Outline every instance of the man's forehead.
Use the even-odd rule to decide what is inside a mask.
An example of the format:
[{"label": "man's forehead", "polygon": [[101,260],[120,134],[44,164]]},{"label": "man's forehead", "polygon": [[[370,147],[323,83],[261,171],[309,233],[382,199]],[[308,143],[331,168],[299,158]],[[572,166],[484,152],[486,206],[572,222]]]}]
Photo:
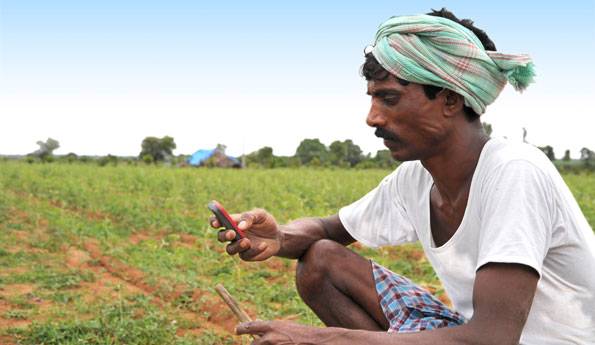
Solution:
[{"label": "man's forehead", "polygon": [[367,86],[367,93],[371,95],[372,94],[380,92],[403,92],[405,89],[405,87],[399,83],[393,78],[388,78],[384,80],[372,80],[368,81]]}]

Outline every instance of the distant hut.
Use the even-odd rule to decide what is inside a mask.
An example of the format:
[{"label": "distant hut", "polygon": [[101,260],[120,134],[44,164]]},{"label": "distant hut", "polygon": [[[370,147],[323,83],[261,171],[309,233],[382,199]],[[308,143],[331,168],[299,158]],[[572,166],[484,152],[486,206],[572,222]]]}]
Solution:
[{"label": "distant hut", "polygon": [[192,154],[187,160],[188,165],[199,167],[199,166],[218,167],[224,167],[241,168],[241,162],[238,158],[226,155],[225,152],[225,145],[219,145],[213,149],[205,149],[199,150]]}]

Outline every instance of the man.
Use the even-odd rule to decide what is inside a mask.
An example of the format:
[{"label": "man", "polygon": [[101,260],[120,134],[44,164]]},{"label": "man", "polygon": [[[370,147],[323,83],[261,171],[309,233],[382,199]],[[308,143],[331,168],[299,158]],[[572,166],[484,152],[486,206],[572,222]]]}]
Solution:
[{"label": "man", "polygon": [[[521,91],[533,80],[533,66],[528,56],[499,54],[485,33],[443,9],[428,15],[393,17],[381,25],[362,69],[372,101],[367,120],[397,160],[405,162],[363,198],[340,210],[340,214],[320,219],[302,219],[281,226],[265,210],[255,210],[234,216],[248,238],[227,244],[227,252],[248,261],[261,261],[275,255],[299,260],[296,279],[298,291],[303,299],[329,328],[314,328],[288,322],[267,321],[239,324],[237,333],[259,335],[256,344],[595,344],[595,241],[592,230],[557,171],[542,153],[529,145],[488,138],[478,118],[508,82]],[[356,254],[345,247],[356,240],[368,246],[383,246],[419,241],[453,302],[453,311],[408,280]],[[224,230],[217,235],[221,242],[231,241],[236,233]]]}]

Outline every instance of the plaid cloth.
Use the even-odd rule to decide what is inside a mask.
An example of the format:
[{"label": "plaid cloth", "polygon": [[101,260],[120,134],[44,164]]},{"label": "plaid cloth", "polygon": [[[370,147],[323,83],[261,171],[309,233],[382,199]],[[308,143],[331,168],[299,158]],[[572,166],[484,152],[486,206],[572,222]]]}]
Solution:
[{"label": "plaid cloth", "polygon": [[460,325],[466,322],[465,318],[457,312],[450,309],[427,291],[418,286],[406,278],[394,273],[372,261],[371,260],[376,288],[379,298],[381,307],[390,325],[388,332],[416,332],[444,327],[450,327]]},{"label": "plaid cloth", "polygon": [[371,52],[383,68],[399,78],[419,84],[432,85],[451,90],[465,97],[465,104],[480,114],[485,113],[485,108],[495,100],[508,81],[518,91],[524,90],[533,80],[535,73],[531,58],[526,54],[516,55],[504,54],[485,50],[481,42],[472,31],[449,19],[427,15],[393,17],[382,23],[377,32]]}]

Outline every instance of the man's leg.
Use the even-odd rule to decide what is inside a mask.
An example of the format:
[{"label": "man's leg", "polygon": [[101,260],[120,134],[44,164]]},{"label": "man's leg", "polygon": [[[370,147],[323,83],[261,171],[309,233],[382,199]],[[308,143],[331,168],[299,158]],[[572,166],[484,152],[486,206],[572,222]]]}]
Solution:
[{"label": "man's leg", "polygon": [[299,261],[296,276],[297,290],[304,301],[327,326],[380,331],[387,331],[389,324],[380,306],[370,261],[353,252],[342,245],[330,240],[321,240],[314,243]]}]

